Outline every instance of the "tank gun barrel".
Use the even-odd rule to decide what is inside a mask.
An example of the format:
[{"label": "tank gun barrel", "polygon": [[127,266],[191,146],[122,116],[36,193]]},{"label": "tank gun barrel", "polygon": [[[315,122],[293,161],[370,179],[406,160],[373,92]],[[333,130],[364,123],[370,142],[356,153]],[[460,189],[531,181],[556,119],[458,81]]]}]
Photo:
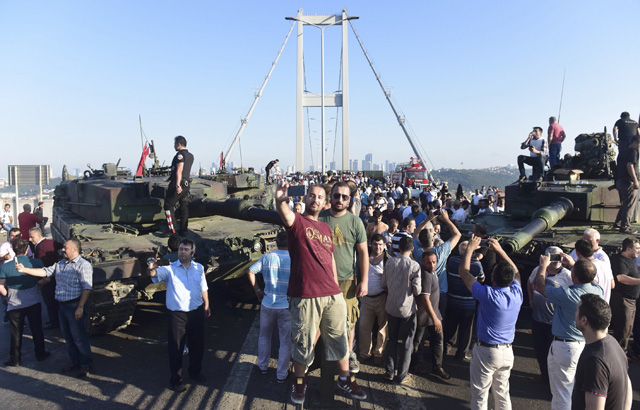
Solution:
[{"label": "tank gun barrel", "polygon": [[504,241],[501,245],[507,254],[515,252],[523,247],[532,240],[535,236],[552,227],[560,220],[567,215],[572,213],[574,207],[572,202],[564,196],[555,200],[549,205],[541,208],[535,211],[532,216],[532,221],[509,238]]},{"label": "tank gun barrel", "polygon": [[190,215],[197,217],[214,215],[218,215],[236,219],[251,221],[257,221],[279,225],[282,225],[282,220],[276,211],[266,209],[253,206],[249,201],[233,198],[223,201],[219,201],[203,197],[196,197],[191,202],[189,206]]}]

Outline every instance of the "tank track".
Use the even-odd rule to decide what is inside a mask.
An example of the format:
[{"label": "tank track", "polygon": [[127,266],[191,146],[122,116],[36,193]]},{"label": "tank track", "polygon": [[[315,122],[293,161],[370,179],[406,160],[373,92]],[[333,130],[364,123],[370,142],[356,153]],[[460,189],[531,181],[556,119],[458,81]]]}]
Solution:
[{"label": "tank track", "polygon": [[94,335],[103,334],[125,328],[131,323],[137,303],[137,281],[134,277],[129,279],[117,280],[95,284],[93,290],[91,298],[91,306],[89,316],[89,334]]}]

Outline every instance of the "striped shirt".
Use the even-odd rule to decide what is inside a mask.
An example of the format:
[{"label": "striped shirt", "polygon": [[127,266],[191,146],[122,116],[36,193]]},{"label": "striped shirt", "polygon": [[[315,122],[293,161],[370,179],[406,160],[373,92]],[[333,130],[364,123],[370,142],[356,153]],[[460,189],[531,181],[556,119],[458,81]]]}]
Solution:
[{"label": "striped shirt", "polygon": [[289,254],[287,250],[276,249],[276,250],[262,256],[255,264],[250,267],[250,271],[256,274],[262,274],[264,279],[265,285],[264,291],[265,295],[262,300],[262,305],[269,308],[278,309],[285,309],[289,307],[287,296],[287,292],[290,274],[290,265],[291,263]]},{"label": "striped shirt", "polygon": [[[454,308],[460,309],[475,310],[476,304],[475,300],[471,293],[466,286],[459,274],[459,268],[461,261],[461,256],[453,256],[448,259],[447,270],[448,298],[448,303]],[[481,263],[477,259],[472,259],[470,265],[470,273],[475,277],[476,281],[483,282],[485,277]]]},{"label": "striped shirt", "polygon": [[410,234],[404,231],[398,231],[393,235],[392,240],[392,250],[393,250],[392,254],[395,255],[400,255],[399,246],[400,240],[404,237],[412,238],[414,237]]},{"label": "striped shirt", "polygon": [[83,290],[92,290],[93,269],[90,263],[79,255],[72,260],[64,259],[44,269],[46,273],[47,277],[55,276],[56,280],[55,299],[60,302],[66,302],[80,297]]}]

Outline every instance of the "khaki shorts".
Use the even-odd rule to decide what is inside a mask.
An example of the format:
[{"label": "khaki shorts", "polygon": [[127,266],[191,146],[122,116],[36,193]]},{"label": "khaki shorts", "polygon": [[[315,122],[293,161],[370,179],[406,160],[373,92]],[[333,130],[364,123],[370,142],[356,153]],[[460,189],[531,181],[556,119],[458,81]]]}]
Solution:
[{"label": "khaki shorts", "polygon": [[308,298],[290,297],[289,308],[292,318],[291,340],[292,344],[291,356],[294,361],[308,366],[314,361],[314,342],[319,328],[325,345],[325,354],[326,360],[335,361],[346,359],[348,354],[348,335],[346,305],[342,294],[315,298]]},{"label": "khaki shorts", "polygon": [[358,301],[356,294],[356,282],[353,277],[347,280],[339,281],[339,287],[342,292],[344,298],[347,306],[347,314],[349,325],[349,331],[353,330],[360,316]]}]

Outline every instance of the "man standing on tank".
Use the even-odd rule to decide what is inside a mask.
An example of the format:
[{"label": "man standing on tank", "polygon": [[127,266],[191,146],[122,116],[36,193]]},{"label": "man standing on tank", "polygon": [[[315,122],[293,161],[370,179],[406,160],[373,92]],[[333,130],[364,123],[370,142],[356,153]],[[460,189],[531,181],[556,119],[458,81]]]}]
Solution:
[{"label": "man standing on tank", "polygon": [[164,207],[170,233],[175,233],[173,222],[175,213],[174,210],[180,210],[180,225],[179,234],[183,235],[186,234],[188,226],[188,201],[190,186],[190,174],[194,159],[193,155],[186,149],[187,141],[185,137],[181,136],[176,136],[174,140],[174,147],[177,152],[172,161],[171,170],[170,181],[165,200]]},{"label": "man standing on tank", "polygon": [[614,141],[618,146],[619,155],[631,142],[631,138],[639,133],[638,127],[638,123],[630,118],[630,114],[626,111],[621,113],[620,118],[614,125],[613,129],[613,133]]},{"label": "man standing on tank", "polygon": [[268,184],[270,183],[269,179],[272,168],[279,162],[279,159],[276,159],[271,161],[266,165],[265,170],[266,175],[265,178],[266,183]]},{"label": "man standing on tank", "polygon": [[[639,183],[638,178],[638,166],[640,138],[637,134],[628,140],[628,149],[621,148],[619,153],[617,162],[615,186],[619,193],[621,205],[613,227],[615,229],[619,229],[621,233],[628,234],[636,234],[630,227],[630,222],[637,204]],[[620,140],[621,145],[624,142]]]},{"label": "man standing on tank", "polygon": [[563,128],[557,121],[556,117],[551,116],[549,119],[548,135],[549,157],[549,166],[552,170],[554,165],[559,163],[560,161],[561,144],[565,141],[566,136],[565,132]]}]

